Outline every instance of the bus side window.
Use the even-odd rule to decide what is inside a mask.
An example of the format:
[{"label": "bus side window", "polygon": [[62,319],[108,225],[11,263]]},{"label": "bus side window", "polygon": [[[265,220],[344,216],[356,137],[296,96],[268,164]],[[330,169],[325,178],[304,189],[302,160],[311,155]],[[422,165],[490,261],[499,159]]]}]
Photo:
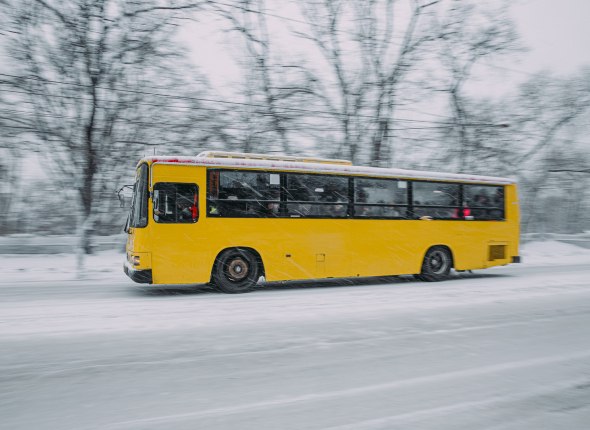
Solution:
[{"label": "bus side window", "polygon": [[354,182],[355,190],[354,194],[355,198],[354,217],[373,218],[398,218],[405,217],[407,208],[407,189],[406,182],[393,179],[359,178],[355,178]]},{"label": "bus side window", "polygon": [[286,184],[285,193],[287,202],[286,206],[286,215],[290,217],[312,217],[335,218],[346,217],[348,212],[348,178],[340,176],[334,176],[290,173],[286,175]]},{"label": "bus side window", "polygon": [[414,218],[429,217],[433,219],[451,219],[456,218],[459,202],[459,184],[454,183],[414,181],[412,186],[414,199]]},{"label": "bus side window", "polygon": [[218,179],[219,183],[217,196],[212,192],[207,194],[208,215],[212,216],[237,218],[246,217],[277,217],[280,200],[280,175],[276,173],[253,171],[209,170],[209,179],[208,190],[213,190],[214,186],[210,184]]},{"label": "bus side window", "polygon": [[154,185],[153,200],[153,214],[154,220],[158,223],[193,223],[197,222],[199,214],[198,199],[198,188],[195,184],[179,183],[158,183]]},{"label": "bus side window", "polygon": [[469,184],[463,186],[464,203],[466,207],[470,208],[471,214],[475,220],[504,220],[504,188],[501,186],[497,186]]}]

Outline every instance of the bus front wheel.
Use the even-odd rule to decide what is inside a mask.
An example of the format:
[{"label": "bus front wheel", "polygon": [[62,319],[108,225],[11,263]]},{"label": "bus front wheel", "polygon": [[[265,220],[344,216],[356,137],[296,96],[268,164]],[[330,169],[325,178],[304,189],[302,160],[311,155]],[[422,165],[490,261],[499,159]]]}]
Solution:
[{"label": "bus front wheel", "polygon": [[417,278],[424,281],[432,282],[444,280],[448,277],[453,264],[452,261],[452,257],[449,249],[443,246],[434,246],[428,250],[424,258],[421,271]]},{"label": "bus front wheel", "polygon": [[247,250],[238,248],[234,248],[223,251],[219,256],[215,265],[213,276],[213,282],[218,289],[223,292],[232,294],[249,292],[255,286],[260,276],[260,269],[256,258],[253,253]]}]

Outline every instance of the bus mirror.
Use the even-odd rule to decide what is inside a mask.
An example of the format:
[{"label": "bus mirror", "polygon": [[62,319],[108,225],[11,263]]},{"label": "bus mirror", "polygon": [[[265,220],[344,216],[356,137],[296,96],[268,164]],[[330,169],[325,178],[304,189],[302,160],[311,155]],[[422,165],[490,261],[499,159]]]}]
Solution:
[{"label": "bus mirror", "polygon": [[131,206],[132,197],[133,189],[133,185],[124,185],[119,189],[116,192],[120,205],[121,208],[130,208]]}]

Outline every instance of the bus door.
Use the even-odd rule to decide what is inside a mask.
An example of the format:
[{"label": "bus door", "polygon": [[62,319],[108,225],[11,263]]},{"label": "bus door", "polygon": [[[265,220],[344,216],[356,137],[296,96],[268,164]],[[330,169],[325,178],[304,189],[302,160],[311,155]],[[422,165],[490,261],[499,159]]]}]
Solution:
[{"label": "bus door", "polygon": [[200,216],[199,189],[197,182],[197,168],[190,166],[173,166],[157,164],[153,166],[152,177],[153,188],[152,192],[151,219],[152,267],[154,283],[168,283],[173,284],[198,282],[203,280],[203,266],[199,265],[198,244],[203,242],[204,238],[200,238],[199,220]]}]

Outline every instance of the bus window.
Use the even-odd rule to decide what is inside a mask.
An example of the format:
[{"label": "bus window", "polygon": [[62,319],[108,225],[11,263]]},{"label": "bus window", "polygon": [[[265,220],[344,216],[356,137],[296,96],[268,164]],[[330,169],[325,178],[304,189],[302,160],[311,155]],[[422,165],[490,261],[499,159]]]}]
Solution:
[{"label": "bus window", "polygon": [[464,204],[471,209],[471,214],[475,220],[504,220],[504,189],[500,186],[474,185],[463,185]]},{"label": "bus window", "polygon": [[459,185],[450,183],[425,182],[419,181],[412,181],[414,216],[418,218],[427,217],[435,219],[448,219],[455,218],[457,213],[459,201]]},{"label": "bus window", "polygon": [[198,219],[198,190],[196,184],[172,183],[158,183],[154,185],[153,198],[153,212],[154,220],[159,223],[195,223]]},{"label": "bus window", "polygon": [[346,217],[348,212],[348,178],[336,176],[331,176],[300,174],[286,174],[286,188],[285,192],[287,200],[286,208],[288,217],[316,217],[333,218]]},{"label": "bus window", "polygon": [[407,210],[407,182],[398,180],[382,179],[354,178],[355,196],[354,216],[358,217],[375,218],[405,218]]},{"label": "bus window", "polygon": [[280,175],[275,173],[252,171],[238,171],[210,170],[208,177],[208,192],[207,196],[208,206],[207,212],[209,216],[230,217],[257,217],[278,216],[280,200]]}]

